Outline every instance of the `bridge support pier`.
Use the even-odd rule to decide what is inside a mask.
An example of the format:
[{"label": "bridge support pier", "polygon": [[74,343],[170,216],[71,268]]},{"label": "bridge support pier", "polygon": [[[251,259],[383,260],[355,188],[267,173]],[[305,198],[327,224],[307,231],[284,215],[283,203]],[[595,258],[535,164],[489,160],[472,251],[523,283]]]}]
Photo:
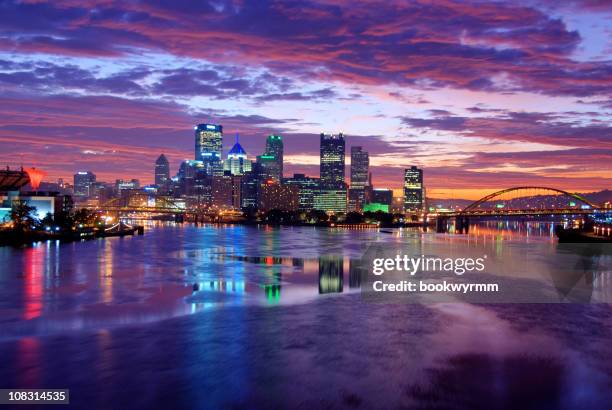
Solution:
[{"label": "bridge support pier", "polygon": [[436,232],[439,233],[446,233],[447,231],[448,218],[446,217],[438,216],[436,219]]},{"label": "bridge support pier", "polygon": [[460,215],[456,217],[456,221],[455,232],[461,234],[466,234],[469,232],[470,222],[469,217]]}]

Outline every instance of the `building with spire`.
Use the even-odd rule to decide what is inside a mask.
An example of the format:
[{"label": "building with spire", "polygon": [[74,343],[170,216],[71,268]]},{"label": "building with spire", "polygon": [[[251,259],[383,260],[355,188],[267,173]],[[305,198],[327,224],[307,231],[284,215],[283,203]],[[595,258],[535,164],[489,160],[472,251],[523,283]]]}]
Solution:
[{"label": "building with spire", "polygon": [[248,160],[246,151],[242,147],[239,142],[239,136],[236,132],[236,142],[228,153],[227,158],[224,164],[224,171],[229,171],[231,175],[243,175],[247,172],[250,172],[252,168],[251,161]]}]

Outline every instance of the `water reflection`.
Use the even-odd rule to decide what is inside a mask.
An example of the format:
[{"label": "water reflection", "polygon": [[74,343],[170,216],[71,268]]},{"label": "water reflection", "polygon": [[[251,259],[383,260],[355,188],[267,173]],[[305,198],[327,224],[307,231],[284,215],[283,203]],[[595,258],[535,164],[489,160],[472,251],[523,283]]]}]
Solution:
[{"label": "water reflection", "polygon": [[335,293],[339,293],[343,292],[344,261],[343,258],[339,256],[324,256],[319,259],[319,294]]},{"label": "water reflection", "polygon": [[[420,305],[364,303],[358,288],[363,285],[357,260],[367,245],[381,240],[427,254],[447,249],[500,255],[501,262],[518,266],[527,254],[555,256],[562,266],[566,250],[548,239],[545,224],[538,228],[472,225],[469,235],[440,235],[399,229],[389,233],[301,228],[203,227],[164,225],[149,229],[144,236],[67,244],[49,243],[26,249],[0,248],[0,321],[0,357],[7,358],[0,370],[5,387],[70,387],[77,407],[113,408],[129,399],[134,408],[166,407],[217,408],[355,407],[370,408],[489,408],[493,405],[503,408],[603,408],[612,400],[610,368],[611,308],[607,305],[477,305],[458,303]],[[580,276],[554,277],[565,272],[546,269],[534,262],[534,270],[548,281],[555,279],[561,296],[572,299],[590,294],[572,294],[583,285],[594,299],[611,290],[610,275],[598,273],[606,254],[594,254],[589,250],[567,250],[567,256],[579,261]]]}]

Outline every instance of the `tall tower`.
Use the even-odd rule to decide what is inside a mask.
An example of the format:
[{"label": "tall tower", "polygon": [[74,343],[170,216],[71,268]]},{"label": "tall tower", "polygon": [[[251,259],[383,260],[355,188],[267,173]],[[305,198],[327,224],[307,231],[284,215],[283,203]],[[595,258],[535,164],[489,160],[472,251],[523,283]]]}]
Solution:
[{"label": "tall tower", "polygon": [[366,187],[368,184],[369,160],[369,156],[368,152],[363,151],[361,146],[353,146],[351,149],[350,184],[348,199],[348,211],[361,211],[366,201]]},{"label": "tall tower", "polygon": [[412,165],[409,169],[405,169],[404,180],[404,212],[411,212],[412,213],[421,212],[423,208],[424,193],[423,184],[423,170]]},{"label": "tall tower", "polygon": [[277,180],[279,183],[282,179],[283,175],[283,160],[284,148],[283,143],[282,136],[278,135],[269,135],[266,140],[266,147],[263,156],[270,156],[274,157],[272,161],[273,163],[273,168],[271,171],[273,175],[273,179]]},{"label": "tall tower", "polygon": [[251,172],[251,162],[247,158],[247,153],[242,147],[239,142],[239,137],[237,132],[236,134],[236,142],[227,155],[227,159],[224,165],[224,171],[230,171],[231,175],[242,175],[246,172]]},{"label": "tall tower", "polygon": [[222,166],[223,131],[222,125],[207,124],[200,124],[194,127],[195,131],[195,160],[203,162],[206,171],[209,175],[223,173]]},{"label": "tall tower", "polygon": [[325,189],[341,189],[345,188],[345,139],[342,133],[335,135],[320,133],[320,173],[321,187]]},{"label": "tall tower", "polygon": [[170,169],[169,162],[163,153],[158,158],[155,163],[155,185],[159,186],[159,187],[163,186],[167,184],[170,178]]},{"label": "tall tower", "polygon": [[352,146],[351,151],[350,183],[351,188],[364,188],[368,184],[369,164],[369,152],[363,151],[361,146]]}]

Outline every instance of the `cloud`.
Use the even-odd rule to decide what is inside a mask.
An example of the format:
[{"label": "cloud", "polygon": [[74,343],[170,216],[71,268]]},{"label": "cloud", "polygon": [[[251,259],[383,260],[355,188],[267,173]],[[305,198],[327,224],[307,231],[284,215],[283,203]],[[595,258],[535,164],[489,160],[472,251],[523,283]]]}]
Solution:
[{"label": "cloud", "polygon": [[[148,52],[163,52],[178,56],[186,56],[220,64],[263,66],[281,75],[288,74],[310,80],[338,81],[361,84],[397,84],[426,89],[446,87],[487,91],[525,91],[574,96],[610,95],[612,67],[609,61],[580,62],[572,60],[572,54],[583,39],[561,20],[548,14],[536,5],[495,2],[370,2],[283,1],[153,2],[96,2],[59,0],[47,3],[4,2],[0,16],[0,48],[12,52],[33,52],[106,57]],[[247,84],[239,82],[226,87],[241,92],[248,90]]]}]

